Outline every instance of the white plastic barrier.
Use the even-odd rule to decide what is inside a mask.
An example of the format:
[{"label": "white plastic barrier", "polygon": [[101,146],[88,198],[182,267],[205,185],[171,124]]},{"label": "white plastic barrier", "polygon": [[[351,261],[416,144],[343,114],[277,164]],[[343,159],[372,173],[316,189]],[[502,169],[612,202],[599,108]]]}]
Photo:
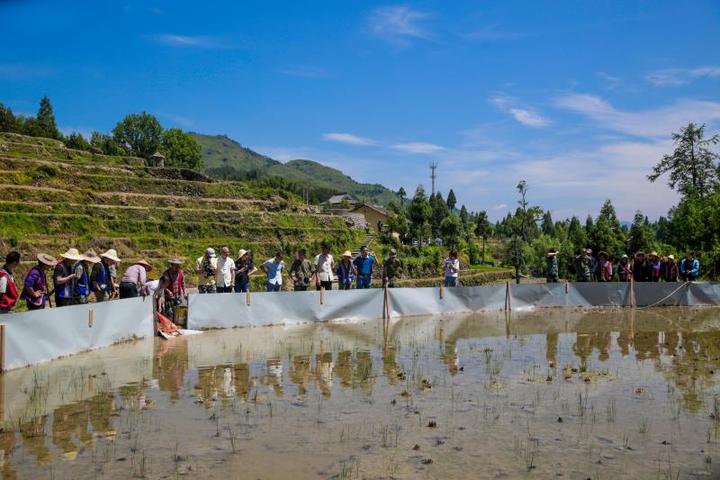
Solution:
[{"label": "white plastic barrier", "polygon": [[[706,282],[688,284],[676,283],[634,283],[617,282],[589,283],[516,284],[447,288],[406,288],[388,289],[389,312],[391,316],[400,317],[436,314],[466,313],[507,309],[518,310],[547,307],[623,307],[720,305],[720,283]],[[301,292],[253,293],[249,297],[244,294],[190,295],[188,316],[189,328],[200,329],[289,324],[335,320],[364,321],[383,318],[384,293],[382,288],[364,290],[332,291],[322,293],[315,291]]]},{"label": "white plastic barrier", "polygon": [[150,299],[134,298],[106,302],[72,306],[5,315],[0,320],[4,330],[3,370],[18,368],[114,344],[126,340],[153,335],[153,317]]}]

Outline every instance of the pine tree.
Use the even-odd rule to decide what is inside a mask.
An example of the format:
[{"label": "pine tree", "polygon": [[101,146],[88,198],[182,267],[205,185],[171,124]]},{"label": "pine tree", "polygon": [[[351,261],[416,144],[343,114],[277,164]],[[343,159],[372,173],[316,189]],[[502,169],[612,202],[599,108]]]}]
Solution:
[{"label": "pine tree", "polygon": [[454,210],[457,203],[456,195],[452,189],[450,189],[447,199],[447,206],[451,213]]},{"label": "pine tree", "polygon": [[35,135],[38,136],[56,139],[60,139],[61,135],[57,127],[50,99],[45,95],[41,100],[34,124]]},{"label": "pine tree", "polygon": [[548,209],[544,214],[542,222],[542,230],[543,234],[553,237],[555,236],[555,226],[552,218],[551,213]]},{"label": "pine tree", "polygon": [[400,206],[403,207],[404,207],[404,202],[407,195],[405,189],[402,187],[400,187],[397,193],[398,196],[400,201]]}]

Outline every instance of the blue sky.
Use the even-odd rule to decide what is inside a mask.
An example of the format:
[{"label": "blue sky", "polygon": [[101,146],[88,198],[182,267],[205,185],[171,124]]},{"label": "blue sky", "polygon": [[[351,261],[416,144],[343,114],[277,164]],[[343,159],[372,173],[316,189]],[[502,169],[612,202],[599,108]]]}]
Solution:
[{"label": "blue sky", "polygon": [[341,169],[356,179],[411,191],[420,183],[428,185],[429,162],[439,162],[439,188],[445,195],[451,186],[470,210],[486,209],[493,219],[515,206],[515,186],[520,179],[528,180],[530,202],[552,209],[555,217],[595,214],[606,197],[612,199],[622,219],[630,219],[637,208],[654,218],[665,213],[678,199],[663,183],[650,184],[645,178],[654,162],[671,150],[670,133],[692,121],[706,123],[711,133],[720,130],[720,1],[560,1],[490,2],[472,1],[392,3],[364,1],[116,2],[29,1],[0,2],[0,100],[20,113],[35,114],[39,97],[50,95],[63,131],[109,131],[124,114],[146,110],[158,116],[163,125],[212,134],[224,133],[250,147],[278,159],[309,158]]}]

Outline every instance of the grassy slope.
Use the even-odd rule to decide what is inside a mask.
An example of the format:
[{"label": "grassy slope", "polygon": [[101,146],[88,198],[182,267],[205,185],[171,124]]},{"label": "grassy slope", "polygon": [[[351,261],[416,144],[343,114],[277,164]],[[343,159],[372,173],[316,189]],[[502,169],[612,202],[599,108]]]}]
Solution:
[{"label": "grassy slope", "polygon": [[243,178],[252,172],[258,173],[259,178],[267,176],[278,176],[307,186],[326,190],[331,193],[348,192],[362,200],[386,205],[397,197],[390,190],[379,184],[361,184],[338,170],[310,160],[293,160],[286,163],[282,163],[257,153],[222,135],[212,136],[192,133],[202,146],[206,173],[216,178]]}]

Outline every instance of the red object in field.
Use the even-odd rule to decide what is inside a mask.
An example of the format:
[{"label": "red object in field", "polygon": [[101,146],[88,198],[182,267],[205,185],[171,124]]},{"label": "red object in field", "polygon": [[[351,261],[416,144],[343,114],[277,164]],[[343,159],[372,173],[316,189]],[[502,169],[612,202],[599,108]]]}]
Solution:
[{"label": "red object in field", "polygon": [[163,336],[171,336],[180,335],[181,333],[178,328],[172,321],[162,314],[158,312],[157,315],[156,325],[157,333]]}]

